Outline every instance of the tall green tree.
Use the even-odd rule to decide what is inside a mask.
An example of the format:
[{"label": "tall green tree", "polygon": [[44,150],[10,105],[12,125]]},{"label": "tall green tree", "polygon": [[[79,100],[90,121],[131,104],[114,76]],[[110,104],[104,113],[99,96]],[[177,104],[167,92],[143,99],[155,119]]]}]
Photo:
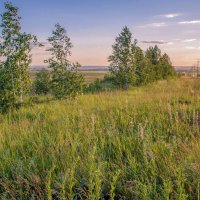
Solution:
[{"label": "tall green tree", "polygon": [[28,67],[31,62],[31,54],[30,56],[31,44],[36,43],[36,37],[29,34],[23,33],[21,32],[20,19],[21,19],[18,14],[18,8],[14,6],[10,3],[5,3],[5,12],[1,16],[2,20],[0,26],[2,29],[1,39],[0,46],[0,55],[6,59],[1,63],[0,76],[0,110],[5,110],[15,107],[18,103],[23,101],[23,95],[27,93],[30,80],[29,76]]},{"label": "tall green tree", "polygon": [[159,61],[159,66],[161,73],[162,79],[166,79],[167,77],[171,77],[176,76],[176,72],[174,66],[173,68],[172,63],[169,56],[165,53],[161,56],[161,57]]},{"label": "tall green tree", "polygon": [[111,56],[109,56],[108,60],[110,63],[110,72],[114,79],[116,84],[117,84],[121,87],[126,88],[130,85],[134,85],[136,80],[135,69],[134,58],[134,54],[136,46],[136,40],[133,40],[131,31],[130,31],[128,27],[125,26],[120,34],[116,37],[115,42],[115,43],[112,47],[113,51]]},{"label": "tall green tree", "polygon": [[51,58],[45,61],[49,64],[49,68],[51,69],[51,77],[52,81],[51,84],[52,92],[55,96],[57,98],[62,98],[68,96],[73,96],[73,97],[81,91],[83,83],[83,76],[78,73],[77,69],[80,65],[79,64],[75,64],[69,61],[69,57],[71,56],[71,50],[73,46],[70,39],[67,34],[65,28],[63,28],[60,24],[56,24],[51,37],[48,38],[48,42],[50,43],[51,47],[51,48],[47,50],[50,51],[52,56]]},{"label": "tall green tree", "polygon": [[154,46],[156,47],[149,47],[147,50],[145,55],[146,57],[149,61],[150,62],[149,67],[149,82],[151,82],[157,80],[165,79],[170,76],[175,76],[176,74],[176,72],[173,66],[172,65],[171,61],[168,55],[165,52],[162,56],[162,53],[158,46]]},{"label": "tall green tree", "polygon": [[145,61],[145,59],[143,51],[140,47],[136,47],[135,50],[134,57],[135,69],[136,81],[136,85],[140,85],[143,84],[145,77],[145,73],[146,67],[144,59]]},{"label": "tall green tree", "polygon": [[149,81],[152,82],[157,80],[162,79],[161,71],[160,70],[159,63],[161,56],[162,56],[161,51],[156,44],[154,47],[150,47],[146,50],[145,55],[145,56],[149,61],[150,63],[148,71],[149,75]]},{"label": "tall green tree", "polygon": [[23,96],[29,92],[31,84],[30,74],[28,68],[30,64],[32,61],[32,56],[30,53],[31,49],[31,45],[35,45],[37,40],[36,37],[30,34],[24,33],[20,33],[19,36],[18,41],[17,58],[17,63],[18,67],[19,75],[18,79],[19,89],[18,93],[20,94],[20,102],[23,102]]},{"label": "tall green tree", "polygon": [[161,57],[161,51],[156,44],[154,47],[150,47],[147,49],[145,55],[146,53],[146,58],[148,58],[153,65],[159,64],[158,63]]}]

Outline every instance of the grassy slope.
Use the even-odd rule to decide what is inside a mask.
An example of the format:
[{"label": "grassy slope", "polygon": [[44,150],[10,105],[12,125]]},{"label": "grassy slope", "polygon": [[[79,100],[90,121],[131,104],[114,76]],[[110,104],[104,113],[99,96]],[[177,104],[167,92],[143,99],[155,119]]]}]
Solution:
[{"label": "grassy slope", "polygon": [[198,117],[200,112],[200,82],[193,80],[171,80],[149,85],[141,88],[115,92],[81,96],[75,101],[57,101],[40,104],[25,108],[10,116],[0,116],[0,196],[7,198],[26,199],[31,196],[37,199],[50,198],[71,199],[78,196],[84,199],[97,199],[104,197],[120,199],[195,199],[199,195],[200,171],[200,142],[199,121]]}]

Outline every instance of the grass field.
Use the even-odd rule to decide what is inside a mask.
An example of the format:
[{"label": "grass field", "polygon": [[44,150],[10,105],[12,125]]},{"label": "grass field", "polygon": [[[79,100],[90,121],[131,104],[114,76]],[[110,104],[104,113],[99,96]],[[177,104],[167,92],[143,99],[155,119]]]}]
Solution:
[{"label": "grass field", "polygon": [[1,199],[92,199],[108,199],[200,199],[200,194],[200,115],[200,84],[199,80],[186,79],[162,81],[139,88],[133,88],[128,91],[116,91],[107,93],[91,94],[80,96],[75,100],[52,101],[25,107],[14,113],[0,117],[0,193]]},{"label": "grass field", "polygon": [[108,71],[81,71],[81,72],[83,75],[85,79],[86,84],[87,83],[90,83],[97,79],[98,79],[102,80],[107,72]]}]

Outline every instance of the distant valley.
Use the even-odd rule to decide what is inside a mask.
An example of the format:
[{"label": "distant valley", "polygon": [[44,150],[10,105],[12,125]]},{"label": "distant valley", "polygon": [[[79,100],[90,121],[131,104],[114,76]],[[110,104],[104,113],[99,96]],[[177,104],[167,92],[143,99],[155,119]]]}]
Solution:
[{"label": "distant valley", "polygon": [[[81,71],[108,71],[109,67],[107,66],[83,66],[78,69]],[[179,72],[191,72],[192,70],[192,66],[175,66],[176,71]],[[45,69],[47,69],[47,66],[31,66],[28,68],[32,71],[39,71]]]}]

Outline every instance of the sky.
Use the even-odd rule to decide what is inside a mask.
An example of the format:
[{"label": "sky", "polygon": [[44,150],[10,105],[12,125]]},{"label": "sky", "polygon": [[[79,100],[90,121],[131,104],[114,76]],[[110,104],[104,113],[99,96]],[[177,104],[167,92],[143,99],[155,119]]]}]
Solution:
[{"label": "sky", "polygon": [[[50,36],[55,24],[60,23],[67,31],[68,36],[70,37],[73,44],[72,55],[70,60],[74,62],[77,61],[83,65],[90,66],[105,66],[109,65],[107,58],[112,52],[112,45],[115,41],[115,37],[119,34],[124,26],[128,26],[133,34],[133,38],[138,40],[138,45],[144,50],[150,46],[157,45],[161,48],[162,52],[166,52],[170,57],[174,66],[192,66],[200,56],[200,0],[10,0],[13,4],[19,7],[19,14],[22,18],[21,20],[22,30],[28,33],[31,33],[37,36],[39,42],[46,44],[46,40]],[[32,49],[33,59],[32,66],[44,66],[44,60],[50,56],[49,52],[45,51],[46,47],[36,47]],[[0,12],[2,13],[4,10],[3,0],[0,0]]]}]

